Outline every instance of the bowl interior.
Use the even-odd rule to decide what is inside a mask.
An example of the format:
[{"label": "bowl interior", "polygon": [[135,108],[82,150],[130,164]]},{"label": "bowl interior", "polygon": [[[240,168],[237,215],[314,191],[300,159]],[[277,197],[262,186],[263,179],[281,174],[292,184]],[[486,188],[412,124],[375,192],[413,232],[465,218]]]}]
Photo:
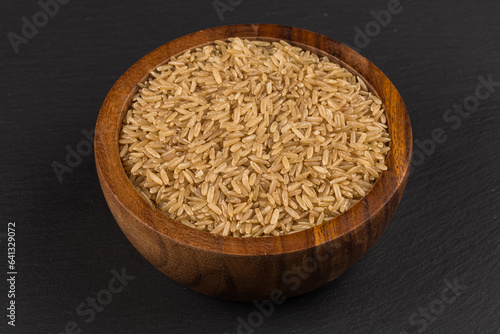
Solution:
[{"label": "bowl interior", "polygon": [[[411,156],[411,128],[408,115],[401,96],[387,77],[374,65],[356,52],[342,44],[319,34],[296,28],[265,24],[249,24],[222,27],[199,31],[172,41],[156,49],[135,63],[115,84],[108,95],[101,109],[96,128],[96,164],[103,178],[115,196],[131,213],[148,226],[171,238],[194,247],[232,254],[262,255],[272,253],[285,253],[298,251],[323,244],[355,229],[366,222],[372,215],[380,211],[405,181],[408,175]],[[170,57],[178,55],[188,50],[208,44],[216,40],[223,40],[235,37],[273,41],[283,40],[321,56],[325,56],[364,79],[371,92],[381,99],[386,112],[391,149],[387,157],[387,170],[382,172],[379,178],[366,195],[352,207],[339,216],[316,227],[287,235],[250,238],[225,237],[196,230],[171,219],[140,196],[129,180],[121,164],[118,141],[124,115],[129,108],[131,100],[138,90],[137,83],[145,81],[153,70],[168,61]]]}]

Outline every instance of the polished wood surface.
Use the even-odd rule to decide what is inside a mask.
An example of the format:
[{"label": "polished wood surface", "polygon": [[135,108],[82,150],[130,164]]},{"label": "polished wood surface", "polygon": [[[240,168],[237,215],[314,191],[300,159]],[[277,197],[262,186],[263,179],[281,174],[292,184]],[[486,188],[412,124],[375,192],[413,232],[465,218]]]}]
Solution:
[{"label": "polished wood surface", "polygon": [[[345,45],[318,34],[297,28],[266,24],[247,24],[221,27],[199,31],[172,41],[151,52],[136,63],[116,82],[103,103],[97,122],[95,136],[95,156],[97,169],[102,189],[113,215],[126,236],[144,257],[166,275],[192,289],[208,295],[229,299],[245,301],[269,299],[275,289],[281,290],[285,296],[290,297],[311,291],[336,278],[363,256],[381,234],[397,208],[404,190],[409,173],[412,148],[412,137],[410,121],[402,98],[390,80],[372,63]],[[391,139],[391,150],[387,160],[388,170],[383,172],[369,193],[347,212],[317,227],[293,234],[277,237],[242,238],[224,237],[196,230],[170,219],[143,199],[135,190],[124,172],[118,152],[118,138],[123,117],[136,90],[136,84],[146,79],[151,71],[174,55],[186,50],[217,40],[236,36],[272,40],[284,40],[330,58],[362,76],[381,99],[386,109]],[[297,272],[297,268],[302,268],[302,272]]]}]

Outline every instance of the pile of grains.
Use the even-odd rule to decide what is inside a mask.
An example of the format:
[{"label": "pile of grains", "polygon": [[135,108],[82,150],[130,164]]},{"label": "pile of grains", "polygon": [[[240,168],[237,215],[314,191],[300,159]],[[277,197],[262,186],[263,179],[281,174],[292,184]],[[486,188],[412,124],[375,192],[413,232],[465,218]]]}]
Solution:
[{"label": "pile of grains", "polygon": [[380,100],[368,90],[363,80],[337,64],[283,41],[271,43],[263,41],[232,38],[186,52],[157,68],[146,82],[139,84],[139,89],[124,119],[120,139],[120,154],[124,168],[132,183],[142,196],[173,219],[196,229],[226,236],[242,237],[275,236],[304,230],[318,225],[344,212],[366,194],[382,171],[386,169],[385,158],[389,150],[386,117]]}]

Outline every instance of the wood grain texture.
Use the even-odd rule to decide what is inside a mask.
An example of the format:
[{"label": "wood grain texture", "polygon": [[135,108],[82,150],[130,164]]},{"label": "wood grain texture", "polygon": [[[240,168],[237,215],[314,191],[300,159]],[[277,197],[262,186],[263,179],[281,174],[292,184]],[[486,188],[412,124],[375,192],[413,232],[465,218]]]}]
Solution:
[{"label": "wood grain texture", "polygon": [[[142,58],[123,75],[112,88],[102,106],[96,126],[95,143],[96,164],[101,186],[111,211],[126,236],[145,258],[169,277],[192,289],[208,295],[235,300],[245,301],[269,299],[271,292],[278,288],[287,297],[303,294],[315,289],[336,278],[361,258],[379,237],[394,213],[403,193],[409,173],[412,148],[412,136],[409,117],[401,96],[387,77],[374,65],[365,58],[344,45],[319,34],[296,28],[266,24],[245,24],[228,26],[204,30],[179,38],[160,47]],[[246,238],[222,237],[193,229],[170,219],[139,196],[124,172],[118,152],[118,138],[123,116],[128,109],[131,99],[137,90],[136,84],[143,81],[151,71],[174,55],[189,49],[220,39],[226,39],[233,36],[275,40],[285,40],[321,55],[325,55],[363,77],[373,90],[382,100],[387,112],[391,142],[391,150],[387,160],[388,170],[384,172],[368,194],[344,214],[317,227],[293,234],[276,237]],[[306,259],[314,259],[317,266],[297,287],[289,282],[284,275],[295,267],[303,267]]]}]

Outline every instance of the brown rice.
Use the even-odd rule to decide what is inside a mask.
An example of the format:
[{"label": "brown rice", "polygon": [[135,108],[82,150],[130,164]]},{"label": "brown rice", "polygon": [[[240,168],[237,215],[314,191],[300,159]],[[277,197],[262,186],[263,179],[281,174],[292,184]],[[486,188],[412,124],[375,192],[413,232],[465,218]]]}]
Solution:
[{"label": "brown rice", "polygon": [[142,196],[173,219],[198,230],[234,237],[276,236],[304,230],[321,224],[344,212],[367,193],[382,171],[387,169],[385,163],[389,140],[385,113],[380,100],[369,91],[363,80],[337,64],[283,41],[271,43],[264,41],[233,38],[188,51],[158,67],[147,81],[141,84],[124,119],[119,142],[122,162],[131,182]]}]

